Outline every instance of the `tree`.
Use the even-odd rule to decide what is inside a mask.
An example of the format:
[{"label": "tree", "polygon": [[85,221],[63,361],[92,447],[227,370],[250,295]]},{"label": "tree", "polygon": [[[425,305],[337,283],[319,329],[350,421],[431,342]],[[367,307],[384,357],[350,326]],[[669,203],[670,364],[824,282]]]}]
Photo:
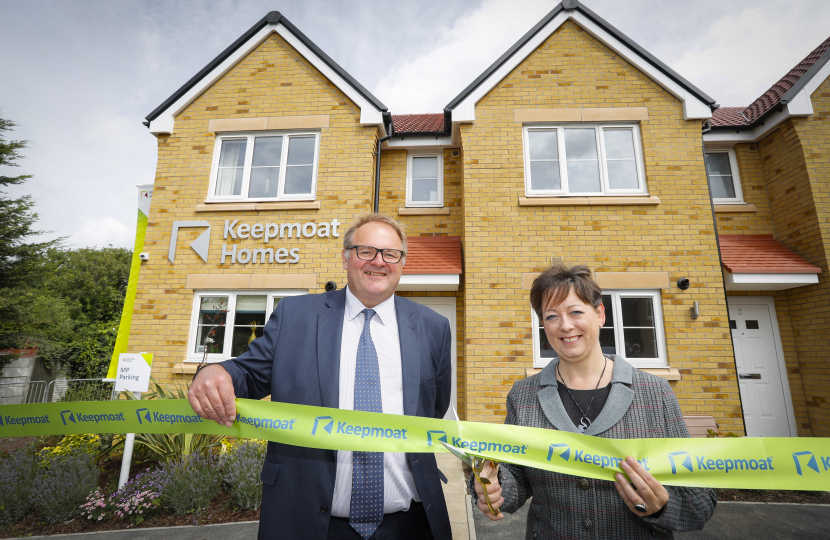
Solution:
[{"label": "tree", "polygon": [[[26,195],[16,199],[5,196],[6,192],[0,190],[0,289],[21,286],[33,286],[41,276],[43,267],[40,260],[45,255],[48,248],[57,246],[61,239],[38,243],[28,241],[32,237],[44,234],[44,231],[35,230],[33,226],[39,216],[32,211],[34,203],[30,195]],[[7,142],[3,136],[4,132],[11,131],[15,123],[0,117],[0,166],[17,167],[16,161],[21,158],[20,150],[26,147],[26,141],[12,140]],[[24,183],[31,175],[8,176],[0,175],[0,188]]]}]

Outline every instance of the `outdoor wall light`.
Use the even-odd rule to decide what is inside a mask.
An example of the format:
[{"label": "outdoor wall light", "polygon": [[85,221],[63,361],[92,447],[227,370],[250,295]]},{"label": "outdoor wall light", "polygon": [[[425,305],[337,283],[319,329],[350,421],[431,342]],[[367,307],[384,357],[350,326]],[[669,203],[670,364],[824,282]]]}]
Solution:
[{"label": "outdoor wall light", "polygon": [[141,252],[139,255],[139,259],[142,261],[149,261],[150,257],[148,252]]},{"label": "outdoor wall light", "polygon": [[676,283],[678,287],[682,290],[686,290],[689,289],[690,285],[690,280],[687,278],[683,277],[678,279]]},{"label": "outdoor wall light", "polygon": [[690,309],[692,319],[696,319],[699,317],[700,313],[699,302],[695,301]]},{"label": "outdoor wall light", "polygon": [[336,282],[332,281],[327,281],[324,287],[325,291],[329,292],[337,290],[337,286]]}]

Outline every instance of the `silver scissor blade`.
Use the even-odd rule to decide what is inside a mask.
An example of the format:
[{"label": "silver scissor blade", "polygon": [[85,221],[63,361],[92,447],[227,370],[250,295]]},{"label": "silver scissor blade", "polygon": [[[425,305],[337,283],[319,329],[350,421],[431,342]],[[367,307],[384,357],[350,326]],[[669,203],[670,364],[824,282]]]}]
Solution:
[{"label": "silver scissor blade", "polygon": [[461,450],[443,441],[440,441],[451,453],[471,467],[473,467],[473,458]]}]

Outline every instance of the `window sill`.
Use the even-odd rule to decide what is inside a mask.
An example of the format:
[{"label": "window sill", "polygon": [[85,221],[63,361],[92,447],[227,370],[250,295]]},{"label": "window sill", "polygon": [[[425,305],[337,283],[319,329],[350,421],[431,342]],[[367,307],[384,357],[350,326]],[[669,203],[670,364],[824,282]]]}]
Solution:
[{"label": "window sill", "polygon": [[173,369],[175,374],[190,375],[195,375],[200,362],[198,361],[185,361],[174,364]]},{"label": "window sill", "polygon": [[237,211],[263,211],[286,210],[318,210],[322,207],[320,201],[283,201],[281,202],[259,202],[217,203],[207,202],[196,205],[195,212],[214,212]]},{"label": "window sill", "polygon": [[[641,371],[652,374],[670,381],[675,381],[682,380],[682,376],[677,369],[667,368],[639,368]],[[526,377],[529,377],[537,373],[541,372],[541,368],[526,368]]]},{"label": "window sill", "polygon": [[519,197],[519,206],[580,206],[595,205],[599,206],[608,205],[657,205],[662,204],[658,196],[593,196],[591,197]]},{"label": "window sill", "polygon": [[450,209],[446,207],[413,207],[409,208],[398,208],[398,215],[450,215]]},{"label": "window sill", "polygon": [[757,207],[753,204],[742,203],[732,204],[722,204],[714,203],[714,209],[715,213],[753,213],[757,211]]}]

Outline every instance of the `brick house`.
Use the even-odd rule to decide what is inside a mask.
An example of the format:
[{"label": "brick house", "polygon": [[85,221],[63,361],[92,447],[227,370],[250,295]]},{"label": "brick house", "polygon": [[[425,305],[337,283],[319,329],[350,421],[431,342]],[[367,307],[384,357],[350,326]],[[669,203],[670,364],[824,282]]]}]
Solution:
[{"label": "brick house", "polygon": [[[150,257],[141,270],[129,343],[130,351],[155,352],[154,376],[169,383],[189,378],[202,358],[217,361],[239,355],[261,331],[271,309],[285,295],[317,293],[346,282],[339,260],[342,230],[359,214],[377,209],[406,223],[410,248],[399,292],[449,318],[456,340],[454,401],[462,419],[502,422],[505,396],[513,382],[549,362],[553,354],[527,301],[532,277],[555,261],[588,264],[596,273],[610,317],[600,334],[603,348],[671,381],[685,415],[713,415],[721,430],[743,434],[742,393],[730,332],[730,319],[746,326],[745,316],[730,317],[727,299],[774,299],[779,348],[788,370],[781,379],[787,435],[826,434],[825,400],[830,382],[815,375],[808,386],[802,374],[817,372],[825,319],[814,329],[792,303],[809,289],[826,295],[825,200],[820,198],[821,142],[826,112],[781,120],[786,136],[753,125],[725,127],[715,101],[577,1],[564,0],[438,114],[392,115],[387,108],[279,13],[268,14],[148,116],[147,126],[158,139],[158,165],[145,245]],[[819,277],[809,284],[784,279],[791,289],[740,288],[742,268],[760,250],[779,274]],[[746,199],[711,200],[707,172],[713,177],[724,152],[740,176]],[[784,176],[798,194],[810,192],[812,215],[784,217],[798,205],[782,201]],[[215,319],[226,323],[208,344],[203,338]],[[796,159],[790,139],[801,139]],[[757,244],[731,240],[736,233]],[[830,308],[817,301],[812,313]],[[809,332],[808,346],[798,341]],[[804,236],[787,236],[797,228]]]}]

